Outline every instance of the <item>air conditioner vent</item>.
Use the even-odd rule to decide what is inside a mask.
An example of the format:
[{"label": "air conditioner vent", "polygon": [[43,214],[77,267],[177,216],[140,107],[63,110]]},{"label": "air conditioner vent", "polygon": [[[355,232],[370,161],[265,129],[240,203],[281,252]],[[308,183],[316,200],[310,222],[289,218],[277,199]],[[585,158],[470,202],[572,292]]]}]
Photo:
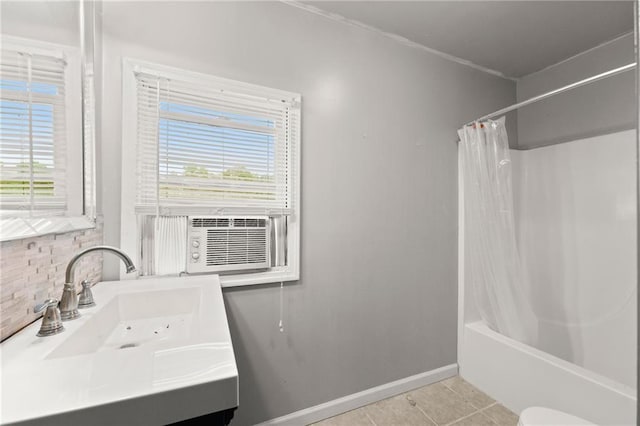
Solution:
[{"label": "air conditioner vent", "polygon": [[262,228],[266,226],[267,219],[263,218],[192,218],[191,223],[192,227],[204,227],[208,228],[213,227],[250,227],[254,228],[258,227]]},{"label": "air conditioner vent", "polygon": [[233,220],[233,226],[236,227],[240,227],[255,228],[257,227],[262,228],[266,226],[266,219],[261,219],[241,218],[237,218]]},{"label": "air conditioner vent", "polygon": [[190,217],[189,246],[187,264],[187,272],[194,273],[268,268],[270,264],[270,220],[265,217]]},{"label": "air conditioner vent", "polygon": [[230,218],[193,218],[191,221],[193,227],[229,227]]},{"label": "air conditioner vent", "polygon": [[263,229],[255,228],[247,228],[243,229],[207,229],[207,247],[206,266],[229,265],[258,264],[264,264],[267,260],[267,236]]}]

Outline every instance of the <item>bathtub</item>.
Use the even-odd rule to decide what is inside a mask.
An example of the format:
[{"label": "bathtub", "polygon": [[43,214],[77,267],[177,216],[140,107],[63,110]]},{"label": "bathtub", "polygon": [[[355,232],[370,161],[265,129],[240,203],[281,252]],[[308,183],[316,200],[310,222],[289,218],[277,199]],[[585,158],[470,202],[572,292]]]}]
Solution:
[{"label": "bathtub", "polygon": [[636,425],[637,254],[636,169],[635,131],[626,131],[527,151],[512,151],[515,221],[521,259],[532,287],[531,303],[539,322],[537,347],[532,347],[493,331],[482,321],[470,287],[465,281],[466,265],[464,231],[464,188],[459,174],[458,297],[458,363],[461,376],[516,413],[530,406],[545,406],[579,416],[599,425]]},{"label": "bathtub", "polygon": [[517,413],[530,406],[543,406],[559,410],[579,416],[599,425],[636,425],[636,393],[634,389],[592,372],[584,368],[506,337],[492,330],[481,321],[476,321],[462,326],[459,342],[458,360],[460,375],[465,379],[513,411]]}]

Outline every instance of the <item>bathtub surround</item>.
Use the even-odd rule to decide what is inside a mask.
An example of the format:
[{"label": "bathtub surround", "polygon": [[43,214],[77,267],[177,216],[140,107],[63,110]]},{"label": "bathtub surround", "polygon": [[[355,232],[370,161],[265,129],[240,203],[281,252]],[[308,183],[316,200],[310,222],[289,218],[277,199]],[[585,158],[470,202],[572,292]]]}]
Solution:
[{"label": "bathtub surround", "polygon": [[[102,225],[100,219],[96,228],[60,234],[56,234],[11,241],[0,242],[0,340],[4,340],[42,315],[33,313],[34,306],[48,298],[60,299],[65,281],[65,270],[69,260],[82,249],[102,243]],[[98,253],[89,255],[77,264],[75,276],[78,292],[82,280],[87,279],[94,283],[101,281],[102,271],[102,255]]]},{"label": "bathtub surround", "polygon": [[[635,424],[636,396],[637,256],[636,165],[636,131],[632,130],[528,150],[512,150],[514,202],[518,244],[524,269],[532,288],[531,297],[532,306],[539,321],[539,340],[535,349],[490,330],[480,319],[471,291],[464,278],[464,241],[460,241],[461,251],[458,360],[461,375],[516,412],[530,406],[544,406],[580,416],[597,424]],[[583,401],[598,401],[588,405]]]},{"label": "bathtub surround", "polygon": [[[105,244],[120,246],[121,158],[130,145],[122,139],[121,58],[129,57],[302,94],[301,237],[301,281],[284,285],[284,332],[279,332],[279,283],[225,291],[225,302],[239,369],[241,401],[233,425],[254,424],[448,365],[456,362],[456,155],[455,132],[461,123],[515,102],[515,83],[450,61],[367,30],[348,25],[278,2],[154,2],[104,2],[102,15],[104,59],[101,112],[101,197],[105,222]],[[105,258],[105,278],[118,278],[118,270]],[[390,226],[380,227],[380,220],[387,220]]]},{"label": "bathtub surround", "polygon": [[536,346],[543,351],[574,363],[632,388],[636,387],[637,238],[635,132],[631,130],[532,150],[513,152],[514,168],[514,188],[519,247],[524,268],[531,286],[533,308],[539,321],[539,340]]}]

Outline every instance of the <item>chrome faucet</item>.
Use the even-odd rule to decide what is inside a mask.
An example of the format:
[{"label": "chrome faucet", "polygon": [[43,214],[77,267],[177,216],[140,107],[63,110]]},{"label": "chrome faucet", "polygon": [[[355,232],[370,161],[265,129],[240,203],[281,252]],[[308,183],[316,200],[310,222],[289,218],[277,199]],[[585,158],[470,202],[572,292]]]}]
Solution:
[{"label": "chrome faucet", "polygon": [[[136,271],[134,264],[126,254],[117,248],[109,246],[95,246],[86,249],[77,254],[70,260],[66,269],[65,282],[62,295],[59,306],[62,321],[66,321],[74,319],[80,316],[78,309],[78,297],[74,282],[74,273],[76,262],[86,254],[96,251],[106,251],[117,255],[125,264],[127,274]],[[87,292],[87,286],[83,284],[83,292]]]}]

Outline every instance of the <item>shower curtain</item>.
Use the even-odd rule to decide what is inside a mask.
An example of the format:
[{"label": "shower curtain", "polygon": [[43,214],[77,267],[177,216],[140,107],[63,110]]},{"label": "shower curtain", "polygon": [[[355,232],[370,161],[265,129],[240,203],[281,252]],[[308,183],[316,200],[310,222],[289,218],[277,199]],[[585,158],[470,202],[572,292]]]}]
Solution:
[{"label": "shower curtain", "polygon": [[504,117],[494,121],[480,122],[465,126],[458,131],[463,181],[464,218],[465,279],[472,289],[482,319],[492,328],[502,334],[528,344],[535,344],[537,340],[537,320],[529,301],[529,287],[522,269],[517,246],[514,218],[511,165],[505,121]]}]

